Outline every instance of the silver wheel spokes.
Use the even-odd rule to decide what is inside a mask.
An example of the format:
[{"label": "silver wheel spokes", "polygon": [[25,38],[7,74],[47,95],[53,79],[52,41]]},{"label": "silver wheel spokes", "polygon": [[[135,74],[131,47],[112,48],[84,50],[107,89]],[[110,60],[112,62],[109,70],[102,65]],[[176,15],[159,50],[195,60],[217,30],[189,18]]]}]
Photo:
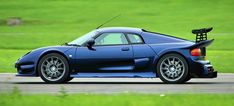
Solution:
[{"label": "silver wheel spokes", "polygon": [[184,73],[185,68],[184,65],[184,64],[179,58],[175,57],[167,57],[169,58],[165,58],[160,65],[160,72],[165,79],[169,81],[175,81],[181,78]]},{"label": "silver wheel spokes", "polygon": [[57,57],[49,57],[45,59],[42,64],[41,67],[42,74],[47,80],[54,81],[59,79],[64,75],[65,71],[65,65],[63,61]]}]

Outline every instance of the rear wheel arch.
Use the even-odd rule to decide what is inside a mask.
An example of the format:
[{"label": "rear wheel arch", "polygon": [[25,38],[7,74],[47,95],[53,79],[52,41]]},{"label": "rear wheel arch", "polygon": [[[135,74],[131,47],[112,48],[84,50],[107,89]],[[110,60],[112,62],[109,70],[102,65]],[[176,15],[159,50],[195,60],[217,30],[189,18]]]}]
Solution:
[{"label": "rear wheel arch", "polygon": [[[160,58],[158,58],[158,60],[155,66],[156,66],[156,71],[155,69],[157,76],[158,77],[164,82],[167,83],[183,83],[189,80],[190,78],[189,72],[189,68],[188,64],[189,64],[185,57],[181,54],[173,52],[169,52],[167,53],[166,53],[160,56]],[[177,61],[183,62],[178,64],[184,65],[183,66],[183,68],[181,69],[180,66],[178,66],[179,68],[176,72],[176,70],[174,71],[174,67],[178,67],[176,66],[174,65],[179,63],[169,63],[171,64],[170,66],[166,66],[166,68],[162,68],[162,66],[160,65],[164,64],[164,63],[168,58],[171,59],[177,58]],[[163,73],[160,71],[164,70],[165,71],[166,69],[168,70],[169,72],[164,73],[163,71]],[[181,73],[178,77],[174,76],[179,74],[178,72],[181,72],[182,71],[183,72],[182,74]],[[170,72],[169,70],[170,69],[167,69],[169,67],[173,67],[173,68]],[[165,65],[163,66],[164,67],[165,67]],[[181,70],[181,71],[180,71],[179,70]],[[185,70],[183,71],[182,70]],[[178,74],[175,74],[176,73]]]},{"label": "rear wheel arch", "polygon": [[188,67],[188,72],[189,70],[188,74],[190,74],[190,67],[189,63],[187,59],[182,53],[175,51],[172,51],[164,53],[162,55],[158,56],[158,58],[153,60],[155,60],[155,61],[153,65],[155,66],[154,69],[155,69],[154,72],[156,73],[156,77],[159,77],[157,71],[157,66],[160,59],[164,56],[168,54],[177,54],[183,57],[187,63]]},{"label": "rear wheel arch", "polygon": [[[181,53],[176,51],[170,51],[172,52],[168,52],[161,54],[163,55],[158,56],[158,58],[157,59],[153,59],[155,60],[154,65],[154,67],[155,65],[157,69],[157,65],[160,59],[164,56],[168,54],[177,54],[181,56],[185,59],[187,63],[189,63],[188,61],[186,57]],[[189,66],[189,64],[188,64],[188,68]]]}]

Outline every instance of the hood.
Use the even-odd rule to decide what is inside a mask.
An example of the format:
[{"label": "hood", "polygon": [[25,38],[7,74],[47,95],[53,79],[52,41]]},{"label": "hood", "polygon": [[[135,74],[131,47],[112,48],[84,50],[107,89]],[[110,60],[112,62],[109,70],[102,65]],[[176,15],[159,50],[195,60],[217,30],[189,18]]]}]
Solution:
[{"label": "hood", "polygon": [[55,50],[62,51],[63,52],[68,50],[74,46],[63,46],[65,45],[61,46],[57,45],[58,46],[51,46],[43,47],[32,50],[33,51],[40,51],[51,50]]}]

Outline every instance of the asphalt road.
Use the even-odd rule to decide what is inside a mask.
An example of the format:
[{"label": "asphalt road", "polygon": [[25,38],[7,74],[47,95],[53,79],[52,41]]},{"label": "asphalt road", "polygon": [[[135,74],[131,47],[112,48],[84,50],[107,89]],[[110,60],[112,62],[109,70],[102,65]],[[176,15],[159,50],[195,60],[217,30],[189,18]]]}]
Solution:
[{"label": "asphalt road", "polygon": [[0,74],[0,92],[11,92],[14,87],[18,88],[24,93],[58,93],[62,87],[69,93],[124,93],[128,92],[147,93],[203,93],[234,93],[234,74],[228,73],[219,73],[218,78],[210,79],[193,79],[185,84],[163,84],[159,78],[75,78],[70,82],[66,84],[47,84],[42,81],[39,77],[15,77],[15,74]]}]

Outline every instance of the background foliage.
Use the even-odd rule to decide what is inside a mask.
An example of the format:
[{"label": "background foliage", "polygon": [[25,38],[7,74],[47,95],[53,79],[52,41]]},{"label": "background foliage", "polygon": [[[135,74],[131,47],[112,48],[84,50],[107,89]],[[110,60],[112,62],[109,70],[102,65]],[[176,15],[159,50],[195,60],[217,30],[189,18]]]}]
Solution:
[{"label": "background foliage", "polygon": [[[207,27],[214,27],[214,30],[210,34],[209,38],[214,38],[215,42],[210,46],[208,48],[208,54],[207,59],[211,60],[215,68],[220,72],[234,72],[231,62],[234,58],[234,47],[233,43],[234,37],[234,20],[234,0],[143,0],[120,0],[116,1],[110,0],[23,0],[25,1],[17,0],[0,0],[0,72],[16,72],[14,68],[14,63],[20,56],[33,49],[44,46],[59,45],[72,40],[92,30],[108,19],[116,15],[121,14],[119,18],[106,25],[106,27],[113,26],[137,27],[158,32],[165,33],[184,38],[194,40],[195,36],[191,33],[191,29]],[[22,25],[14,26],[7,26],[6,21],[11,17],[20,17],[23,21]]]}]

